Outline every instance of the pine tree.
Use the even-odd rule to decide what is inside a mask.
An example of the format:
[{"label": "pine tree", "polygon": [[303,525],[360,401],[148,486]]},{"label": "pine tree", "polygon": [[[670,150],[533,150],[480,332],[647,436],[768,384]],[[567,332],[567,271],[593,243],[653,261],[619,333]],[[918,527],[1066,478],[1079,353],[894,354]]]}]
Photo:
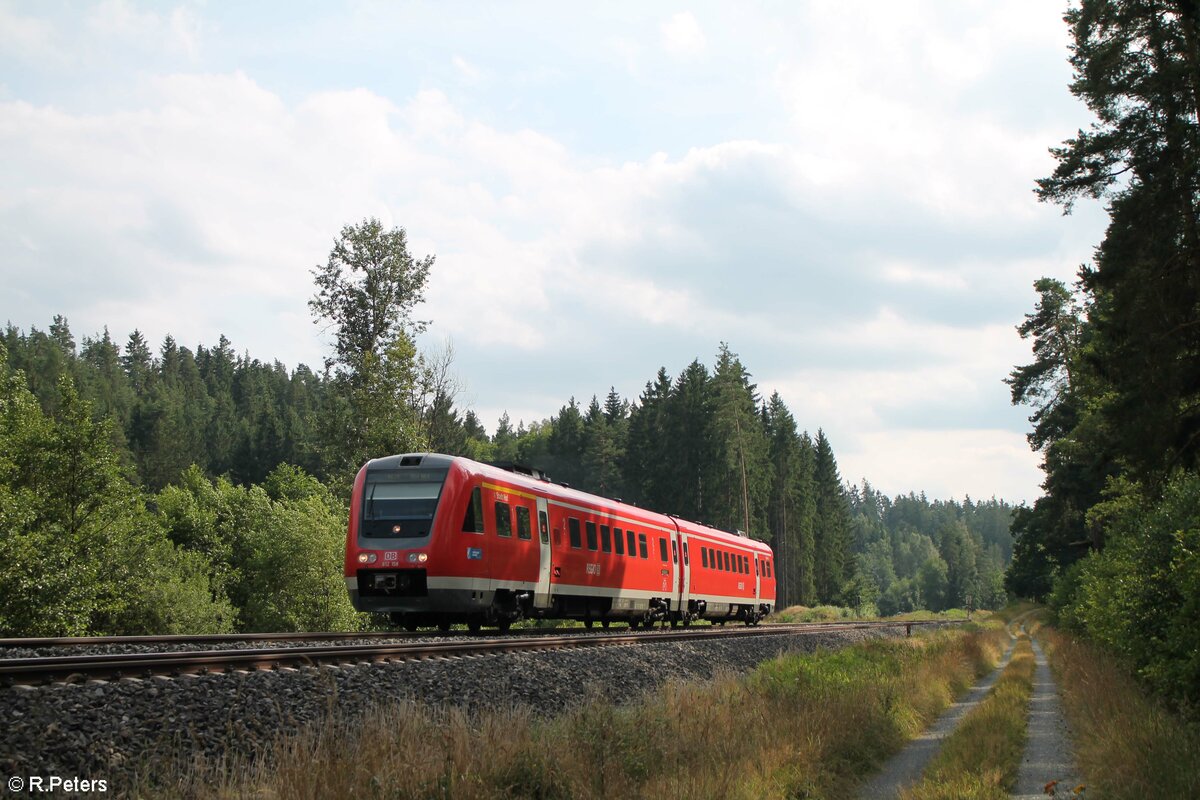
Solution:
[{"label": "pine tree", "polygon": [[718,525],[730,529],[741,529],[748,534],[765,535],[765,511],[769,489],[768,450],[757,409],[758,401],[748,373],[736,355],[730,351],[727,344],[721,343],[711,384],[712,410],[711,434],[715,456],[708,471],[708,482],[713,488],[713,504],[708,514]]}]

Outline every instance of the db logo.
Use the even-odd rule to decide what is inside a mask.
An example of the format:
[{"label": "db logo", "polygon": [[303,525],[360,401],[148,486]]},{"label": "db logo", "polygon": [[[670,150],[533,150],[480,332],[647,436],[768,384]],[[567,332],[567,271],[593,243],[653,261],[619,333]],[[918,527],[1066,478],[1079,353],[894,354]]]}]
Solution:
[{"label": "db logo", "polygon": [[384,551],[384,559],[390,561],[397,560],[398,556],[398,551]]}]

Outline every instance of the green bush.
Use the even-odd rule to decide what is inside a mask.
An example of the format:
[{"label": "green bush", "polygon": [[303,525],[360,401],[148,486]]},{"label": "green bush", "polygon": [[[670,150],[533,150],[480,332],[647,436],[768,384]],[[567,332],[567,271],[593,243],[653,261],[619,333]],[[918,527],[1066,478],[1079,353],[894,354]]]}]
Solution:
[{"label": "green bush", "polygon": [[1141,487],[1125,482],[1113,482],[1106,502],[1096,506],[1088,516],[1092,524],[1104,526],[1108,544],[1102,551],[1090,554],[1058,578],[1050,601],[1062,625],[1085,635],[1127,659],[1156,692],[1194,709],[1200,702],[1200,594],[1200,475],[1180,472],[1167,482],[1159,498],[1144,498]]},{"label": "green bush", "polygon": [[232,609],[211,593],[206,562],[200,557],[178,551],[146,509],[142,495],[128,480],[113,443],[111,421],[94,422],[90,405],[80,399],[69,378],[60,379],[54,417],[45,414],[27,386],[22,372],[8,372],[4,351],[0,347],[0,631],[5,635],[28,636],[221,631],[231,627]]},{"label": "green bush", "polygon": [[211,562],[212,582],[227,596],[239,613],[239,631],[356,630],[363,620],[350,604],[341,573],[347,511],[320,482],[295,466],[279,465],[260,486],[239,487],[223,477],[211,482],[195,465],[184,473],[178,486],[166,486],[158,496],[159,515],[172,540],[180,546],[205,556]]}]

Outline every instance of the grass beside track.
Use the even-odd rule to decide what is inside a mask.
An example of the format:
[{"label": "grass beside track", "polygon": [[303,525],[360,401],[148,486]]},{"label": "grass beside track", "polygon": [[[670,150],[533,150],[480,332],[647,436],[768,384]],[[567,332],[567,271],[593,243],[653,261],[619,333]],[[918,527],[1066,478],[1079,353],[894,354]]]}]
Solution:
[{"label": "grass beside track", "polygon": [[[266,759],[208,769],[203,766],[169,781],[173,795],[275,798],[375,797],[400,798],[780,798],[846,797],[858,780],[925,726],[996,661],[1007,638],[999,627],[972,627],[905,638],[872,640],[849,648],[773,659],[745,677],[726,676],[703,682],[669,684],[634,705],[616,707],[597,695],[553,720],[515,711],[470,716],[457,710],[437,712],[407,703],[379,710],[366,719],[331,721],[319,729],[284,739]],[[142,786],[141,795],[154,796],[155,790]]]},{"label": "grass beside track", "polygon": [[1046,627],[1038,634],[1061,689],[1066,714],[1073,732],[1078,767],[1088,780],[1087,795],[1114,800],[1140,800],[1144,798],[1200,798],[1200,724],[1185,721],[1145,694],[1123,665],[1095,647]]},{"label": "grass beside track", "polygon": [[923,780],[901,794],[902,800],[1005,800],[1016,782],[1026,739],[1028,706],[1032,694],[1035,660],[1028,636],[1022,634],[1009,663],[985,700],[965,717],[926,769]]}]

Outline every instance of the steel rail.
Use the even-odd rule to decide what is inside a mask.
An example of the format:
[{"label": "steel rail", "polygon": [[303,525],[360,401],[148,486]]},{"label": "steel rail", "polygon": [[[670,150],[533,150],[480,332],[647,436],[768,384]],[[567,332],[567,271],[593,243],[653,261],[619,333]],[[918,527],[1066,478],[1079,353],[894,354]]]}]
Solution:
[{"label": "steel rail", "polygon": [[749,636],[778,635],[811,635],[830,631],[892,627],[945,624],[939,621],[919,622],[859,622],[825,624],[769,625],[752,627],[662,630],[656,633],[595,633],[591,636],[506,637],[481,640],[453,640],[419,643],[214,650],[63,656],[0,659],[0,683],[11,686],[94,679],[107,680],[161,675],[200,674],[238,670],[260,670],[296,665],[312,666],[331,663],[355,663],[469,656],[512,652],[641,644]]},{"label": "steel rail", "polygon": [[[431,628],[423,631],[297,632],[255,633],[91,636],[65,637],[0,637],[0,649],[124,645],[224,644],[264,641],[345,641],[361,639],[400,639],[437,636],[508,636],[586,635],[610,630],[597,624],[594,628],[580,627],[546,628],[515,628],[503,633],[487,628],[475,633],[459,629],[443,632]],[[844,624],[840,621],[803,623],[762,623],[768,627],[780,627],[788,625],[814,626]],[[879,625],[906,624],[906,622],[886,621],[861,621]],[[696,630],[708,630],[709,624],[698,624]],[[740,620],[729,620],[730,625],[740,624]],[[665,629],[654,628],[641,630],[648,632]],[[621,625],[625,622],[614,620],[614,624]],[[717,628],[721,627],[714,622],[710,627]]]}]

